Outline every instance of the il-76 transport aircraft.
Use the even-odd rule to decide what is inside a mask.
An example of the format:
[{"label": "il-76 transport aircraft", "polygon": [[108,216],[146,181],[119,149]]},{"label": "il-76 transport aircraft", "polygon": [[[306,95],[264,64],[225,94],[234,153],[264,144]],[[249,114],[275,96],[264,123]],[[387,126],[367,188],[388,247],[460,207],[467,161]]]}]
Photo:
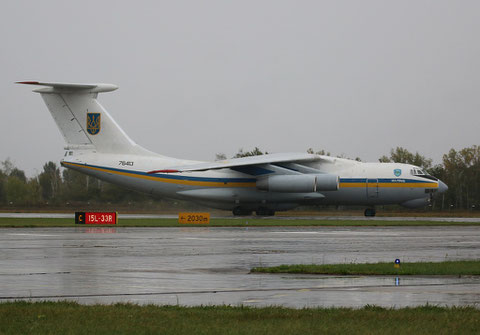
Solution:
[{"label": "il-76 transport aircraft", "polygon": [[18,83],[41,86],[33,91],[40,93],[66,141],[65,153],[60,165],[130,189],[166,197],[191,201],[213,208],[232,210],[234,215],[248,215],[255,211],[257,215],[274,215],[275,211],[289,210],[301,205],[354,205],[366,207],[365,216],[375,216],[375,205],[396,204],[411,208],[424,206],[430,201],[434,193],[446,192],[447,187],[443,182],[412,165],[393,163],[364,163],[352,160],[305,153],[272,154],[210,162],[202,162],[171,158],[148,151],[131,140],[110,115],[97,101],[97,94],[116,90],[117,86],[109,84],[80,84],[27,81]]}]

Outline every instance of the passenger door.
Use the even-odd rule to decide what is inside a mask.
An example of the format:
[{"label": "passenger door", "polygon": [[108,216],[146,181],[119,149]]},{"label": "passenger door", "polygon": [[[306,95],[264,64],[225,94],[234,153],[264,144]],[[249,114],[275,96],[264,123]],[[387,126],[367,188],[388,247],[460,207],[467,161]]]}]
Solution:
[{"label": "passenger door", "polygon": [[366,182],[366,186],[367,198],[377,198],[378,196],[378,179],[367,179]]}]

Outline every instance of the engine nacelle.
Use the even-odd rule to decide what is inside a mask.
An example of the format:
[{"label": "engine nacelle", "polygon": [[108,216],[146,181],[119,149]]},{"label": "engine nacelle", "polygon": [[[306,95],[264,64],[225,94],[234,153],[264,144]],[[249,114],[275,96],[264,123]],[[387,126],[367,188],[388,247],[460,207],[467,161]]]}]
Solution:
[{"label": "engine nacelle", "polygon": [[334,191],[338,190],[339,186],[339,177],[335,175],[329,174],[322,174],[320,175],[316,175],[316,191]]},{"label": "engine nacelle", "polygon": [[303,174],[299,175],[277,175],[271,176],[261,179],[256,182],[256,187],[260,190],[274,192],[297,193],[308,193],[320,191],[333,191],[338,190],[339,179],[338,176],[327,174],[316,175],[310,174]]}]

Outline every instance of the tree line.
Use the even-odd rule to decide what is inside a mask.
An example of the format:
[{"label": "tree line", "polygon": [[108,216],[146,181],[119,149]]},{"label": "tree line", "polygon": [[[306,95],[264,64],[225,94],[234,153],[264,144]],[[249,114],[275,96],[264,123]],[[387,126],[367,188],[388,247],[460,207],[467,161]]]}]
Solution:
[{"label": "tree line", "polygon": [[[119,204],[128,205],[151,204],[159,201],[172,202],[170,200],[136,192],[119,187],[69,169],[61,170],[57,164],[51,161],[44,164],[42,171],[34,177],[27,178],[24,171],[15,166],[8,158],[0,164],[0,207],[36,207],[49,205],[62,207],[70,205],[101,204]],[[442,163],[433,166],[432,160],[417,152],[413,153],[404,148],[400,147],[391,150],[389,155],[384,155],[379,158],[379,162],[392,162],[413,164],[422,168],[429,174],[439,178],[447,184],[449,188],[447,192],[433,202],[434,209],[478,209],[480,205],[480,146],[474,145],[460,150],[451,149],[448,153],[443,155]],[[239,150],[234,158],[268,154],[256,147],[250,151]],[[307,152],[330,156],[329,152],[322,150],[315,151],[310,148]],[[217,160],[227,159],[225,154],[216,154]],[[348,158],[341,154],[341,158]],[[356,160],[361,161],[357,156]]]},{"label": "tree line", "polygon": [[24,172],[13,165],[11,161],[8,159],[1,163],[0,176],[0,206],[5,207],[22,207],[57,206],[61,207],[71,205],[102,204],[131,204],[148,203],[158,199],[152,197],[141,193],[125,189],[109,183],[103,182],[96,178],[82,174],[73,170],[65,169],[62,171],[56,163],[50,161],[44,164],[42,172],[31,178],[27,178]]}]

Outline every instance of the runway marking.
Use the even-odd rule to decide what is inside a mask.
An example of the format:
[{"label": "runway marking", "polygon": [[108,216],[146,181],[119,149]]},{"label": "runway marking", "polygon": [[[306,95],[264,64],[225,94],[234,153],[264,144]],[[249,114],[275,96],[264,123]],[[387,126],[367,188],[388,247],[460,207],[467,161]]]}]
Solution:
[{"label": "runway marking", "polygon": [[273,232],[271,233],[282,234],[302,234],[321,235],[337,235],[341,234],[344,235],[349,233],[357,235],[363,234],[364,235],[375,235],[372,233],[360,233],[348,231],[327,232],[309,231],[289,232],[288,232],[287,231],[283,232]]},{"label": "runway marking", "polygon": [[372,236],[376,237],[379,236],[386,237],[390,236],[394,237],[399,236],[402,234],[400,233],[395,233],[390,231],[386,232],[364,232],[356,231],[347,230],[343,231],[326,232],[312,231],[275,231],[270,233],[281,234],[305,234],[328,235],[340,235],[338,234],[344,235],[348,234],[349,235],[353,235],[357,236],[361,235],[366,236]]},{"label": "runway marking", "polygon": [[238,238],[205,238],[187,237],[180,237],[179,240],[198,240],[215,241],[227,241],[238,240]]},{"label": "runway marking", "polygon": [[69,271],[66,271],[62,272],[47,272],[29,273],[20,273],[4,274],[0,274],[0,276],[21,276],[40,275],[44,275],[63,274],[71,274],[71,272]]},{"label": "runway marking", "polygon": [[22,233],[10,233],[6,235],[15,236],[28,236],[45,237],[57,237],[62,235],[56,235],[44,234],[40,234]]}]

